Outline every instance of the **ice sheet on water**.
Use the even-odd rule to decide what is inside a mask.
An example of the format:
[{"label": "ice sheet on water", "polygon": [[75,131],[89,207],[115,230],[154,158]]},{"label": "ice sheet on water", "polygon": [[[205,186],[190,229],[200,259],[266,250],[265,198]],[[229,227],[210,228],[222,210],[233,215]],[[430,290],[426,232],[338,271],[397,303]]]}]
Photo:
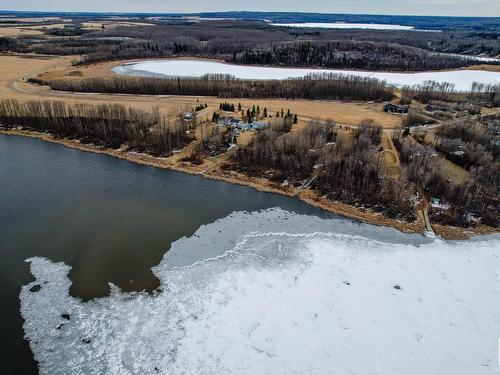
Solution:
[{"label": "ice sheet on water", "polygon": [[499,237],[484,237],[470,242],[450,242],[405,235],[389,229],[357,224],[344,220],[330,220],[292,214],[277,209],[253,213],[237,213],[199,229],[194,236],[177,241],[154,271],[161,281],[162,290],[150,295],[144,293],[126,294],[114,287],[110,297],[84,303],[69,296],[68,266],[40,258],[30,260],[35,281],[21,289],[21,310],[25,321],[25,332],[43,374],[258,374],[329,374],[333,373],[382,374],[492,374],[497,372],[497,345],[500,328]]},{"label": "ice sheet on water", "polygon": [[298,68],[251,66],[228,64],[215,61],[182,59],[170,59],[172,60],[144,61],[117,66],[112,69],[117,74],[132,76],[187,77],[200,77],[210,74],[230,75],[240,79],[257,80],[265,80],[295,78],[304,77],[310,74],[319,74],[328,73],[377,78],[390,84],[398,86],[423,84],[427,81],[446,82],[453,84],[456,90],[463,91],[470,90],[474,82],[493,85],[500,84],[500,73],[480,70],[464,70],[430,71],[411,73],[404,73],[376,71],[363,71],[332,69]]}]

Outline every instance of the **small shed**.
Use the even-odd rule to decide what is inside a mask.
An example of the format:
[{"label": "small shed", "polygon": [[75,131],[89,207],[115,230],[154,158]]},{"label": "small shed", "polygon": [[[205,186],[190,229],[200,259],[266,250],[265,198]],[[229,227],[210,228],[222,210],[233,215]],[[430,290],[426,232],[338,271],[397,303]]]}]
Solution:
[{"label": "small shed", "polygon": [[392,103],[388,103],[384,105],[383,109],[385,112],[392,113],[402,113],[400,114],[408,113],[408,111],[409,107],[406,105],[399,105]]}]

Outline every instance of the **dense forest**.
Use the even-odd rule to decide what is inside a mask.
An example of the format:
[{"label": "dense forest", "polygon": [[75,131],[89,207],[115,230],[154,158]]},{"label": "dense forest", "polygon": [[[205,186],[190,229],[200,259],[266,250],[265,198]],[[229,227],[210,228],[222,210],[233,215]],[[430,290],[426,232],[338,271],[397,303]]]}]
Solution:
[{"label": "dense forest", "polygon": [[267,80],[253,81],[236,79],[230,76],[218,75],[210,75],[200,78],[140,78],[126,77],[94,78],[78,80],[57,80],[46,82],[31,80],[35,83],[47,84],[54,90],[81,92],[138,94],[155,95],[185,95],[231,97],[236,98],[281,98],[362,100],[366,101],[375,100],[391,100],[394,95],[394,89],[375,79],[335,74],[321,74],[299,78],[283,80]]},{"label": "dense forest", "polygon": [[407,71],[449,69],[464,67],[464,60],[451,56],[435,54],[418,48],[391,43],[344,40],[340,40],[324,44],[315,44],[310,42],[292,43],[276,45],[267,48],[246,50],[235,56],[234,62],[243,64],[258,65],[276,65],[308,67],[313,66],[328,68],[338,68],[380,70],[398,70]]},{"label": "dense forest", "polygon": [[438,138],[435,144],[436,149],[442,152],[446,158],[468,170],[477,182],[493,195],[500,196],[500,114],[488,115],[477,118],[468,117],[454,120],[443,124],[437,131]]},{"label": "dense forest", "polygon": [[20,127],[41,132],[48,132],[56,136],[79,140],[83,143],[90,143],[112,148],[118,148],[125,145],[134,150],[158,156],[168,156],[175,150],[182,148],[192,140],[187,134],[188,124],[183,122],[181,118],[172,119],[161,116],[157,108],[150,112],[142,111],[116,104],[111,105],[107,104],[96,105],[80,104],[71,105],[56,101],[36,101],[20,102],[8,99],[0,101],[0,125],[7,129],[16,127]]},{"label": "dense forest", "polygon": [[334,140],[333,123],[324,125],[317,123],[310,124],[298,134],[291,133],[292,121],[288,118],[276,120],[266,129],[258,132],[256,136],[248,146],[239,148],[233,156],[234,160],[238,162],[240,169],[252,174],[260,174],[263,168],[271,168],[282,173],[273,172],[273,180],[280,179],[281,176],[299,181],[308,177],[317,161],[317,152],[329,141]]},{"label": "dense forest", "polygon": [[[393,140],[401,156],[402,175],[396,179],[385,166],[380,146],[381,128],[371,120],[364,120],[353,132],[339,131],[334,123],[312,122],[299,131],[291,132],[291,122],[278,121],[266,129],[258,132],[249,145],[240,148],[232,154],[232,163],[226,167],[253,176],[264,176],[277,183],[299,186],[309,179],[315,177],[311,186],[324,196],[334,200],[365,207],[392,217],[412,221],[415,217],[411,196],[422,196],[439,200],[441,206],[430,208],[431,220],[436,223],[466,227],[480,223],[496,227],[500,226],[500,160],[500,118],[498,114],[478,117],[471,116],[447,122],[437,133],[437,138],[432,144],[427,140],[397,133]],[[445,157],[466,170],[467,178],[460,180],[450,179],[449,174],[450,165],[445,163]]]},{"label": "dense forest", "polygon": [[74,23],[62,29],[51,28],[49,23],[44,35],[35,37],[21,36],[15,39],[6,39],[0,42],[0,51],[29,52],[63,55],[83,55],[77,64],[84,64],[101,61],[136,58],[201,56],[222,59],[228,62],[262,65],[313,66],[329,68],[340,68],[386,70],[427,70],[462,67],[477,64],[474,60],[448,55],[449,53],[494,56],[500,55],[500,28],[491,27],[488,32],[478,28],[458,27],[439,32],[405,31],[325,29],[299,29],[276,27],[260,20],[227,19],[214,21],[207,20],[196,22],[178,17],[171,18],[139,19],[148,25],[126,26],[89,30],[82,26],[87,19],[76,17]]},{"label": "dense forest", "polygon": [[260,131],[248,146],[239,148],[232,156],[233,163],[227,167],[250,175],[267,177],[279,183],[287,182],[299,186],[307,179],[316,176],[312,186],[322,194],[333,200],[366,207],[385,214],[390,217],[403,219],[411,222],[415,219],[414,210],[409,198],[408,186],[403,187],[403,182],[394,180],[384,166],[380,150],[381,130],[380,126],[371,120],[365,120],[354,131],[352,138],[344,132],[336,132],[334,122],[311,122],[299,132],[290,132],[292,122],[280,120],[264,130]]},{"label": "dense forest", "polygon": [[415,99],[425,104],[431,103],[432,101],[453,103],[456,105],[461,105],[466,104],[470,106],[485,105],[496,107],[500,106],[500,85],[487,85],[474,83],[469,92],[456,92],[454,85],[445,82],[441,83],[430,81],[423,84],[411,86],[405,86],[402,90],[401,94],[402,98]]},{"label": "dense forest", "polygon": [[333,150],[323,153],[318,170],[317,178],[312,185],[332,200],[337,200],[358,206],[368,207],[377,212],[382,212],[389,217],[411,221],[415,220],[415,211],[410,199],[414,189],[406,181],[395,178],[385,167],[382,150],[380,146],[381,136],[381,127],[371,120],[366,120],[361,123],[359,128],[354,129],[354,140],[338,138]]},{"label": "dense forest", "polygon": [[[500,190],[499,131],[500,117],[495,115],[478,118],[467,117],[445,123],[437,134],[439,138],[431,144],[425,139],[419,139],[419,144],[412,139],[396,136],[394,142],[399,150],[406,177],[409,181],[414,183],[430,197],[435,197],[450,208],[446,210],[435,209],[431,210],[431,217],[434,222],[445,224],[468,226],[479,220],[484,224],[496,227],[500,226]],[[461,182],[450,180],[448,176],[446,164],[441,160],[444,156],[467,170],[467,179]],[[441,155],[436,153],[437,149]]]},{"label": "dense forest", "polygon": [[[340,68],[386,70],[427,70],[463,67],[476,64],[474,60],[443,54],[436,52],[463,54],[483,54],[492,56],[500,55],[500,32],[494,36],[478,33],[451,32],[447,33],[430,33],[410,31],[391,32],[372,30],[304,30],[276,28],[257,22],[220,21],[217,25],[210,22],[201,22],[197,24],[173,24],[157,23],[155,27],[134,30],[124,29],[109,31],[101,35],[133,38],[119,43],[108,40],[108,49],[95,49],[95,40],[81,39],[81,48],[87,52],[81,63],[86,63],[127,58],[187,56],[218,57],[228,62],[261,65],[310,66],[330,68]],[[68,43],[68,51],[75,51],[78,46],[75,42],[64,42],[57,45],[58,49],[65,48],[63,43]],[[50,44],[41,49],[46,53],[50,53]]]}]

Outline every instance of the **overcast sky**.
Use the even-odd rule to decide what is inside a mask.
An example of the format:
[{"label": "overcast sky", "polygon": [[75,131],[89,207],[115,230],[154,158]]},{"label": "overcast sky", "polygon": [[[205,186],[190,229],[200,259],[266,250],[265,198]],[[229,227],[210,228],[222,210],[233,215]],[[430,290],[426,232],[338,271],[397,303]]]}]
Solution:
[{"label": "overcast sky", "polygon": [[259,11],[291,11],[337,13],[380,14],[444,15],[451,16],[500,16],[500,0],[250,0],[189,0],[185,1],[175,0],[37,0],[0,0],[0,9],[9,10],[67,11],[104,11],[127,12],[193,12],[216,11],[244,10]]}]

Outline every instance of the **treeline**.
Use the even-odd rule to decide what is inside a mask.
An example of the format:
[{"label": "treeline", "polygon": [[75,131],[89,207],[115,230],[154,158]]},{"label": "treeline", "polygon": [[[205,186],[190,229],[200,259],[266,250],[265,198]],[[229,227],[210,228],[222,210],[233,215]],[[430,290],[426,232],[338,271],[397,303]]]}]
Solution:
[{"label": "treeline", "polygon": [[[224,102],[219,104],[219,110],[231,112],[235,112],[235,105],[227,102]],[[241,110],[241,104],[239,107],[239,110]]]},{"label": "treeline", "polygon": [[116,104],[102,104],[98,105],[80,104],[70,105],[60,101],[36,101],[20,102],[16,100],[9,99],[0,101],[0,125],[5,128],[21,127],[40,132],[47,132],[60,137],[77,139],[84,143],[90,143],[112,148],[118,148],[125,145],[134,150],[157,156],[170,155],[173,150],[180,149],[191,141],[186,132],[188,127],[181,118],[169,119],[160,115],[158,108],[150,112],[129,108]]},{"label": "treeline", "polygon": [[5,37],[0,37],[0,51],[8,51],[12,49],[16,44],[15,41],[9,38]]},{"label": "treeline", "polygon": [[339,100],[391,100],[394,96],[394,89],[375,79],[337,74],[321,74],[299,78],[283,80],[261,80],[253,81],[236,79],[230,76],[218,75],[210,75],[200,78],[147,78],[125,77],[93,78],[78,80],[56,80],[48,82],[38,82],[47,84],[54,90],[79,92],[116,93],[150,95],[185,95],[248,98],[326,99]]},{"label": "treeline", "polygon": [[[209,48],[200,46],[198,41],[186,40],[169,44],[158,42],[146,42],[141,41],[117,43],[109,43],[110,48],[106,50],[100,49],[92,53],[92,43],[81,43],[80,49],[88,52],[76,65],[87,64],[98,62],[125,59],[191,56],[221,58],[228,62],[235,63],[257,65],[273,65],[293,67],[309,67],[313,66],[325,68],[380,70],[398,70],[396,71],[454,69],[479,64],[476,60],[445,53],[441,54],[422,48],[393,42],[341,40],[334,40],[313,42],[307,41],[299,42],[291,40],[281,44],[249,45],[242,48],[242,44],[234,44],[230,52],[228,44],[222,48],[211,44]],[[72,46],[63,40],[63,45],[51,47],[59,50],[63,48],[68,50],[66,54],[74,53],[77,46]],[[48,53],[47,48],[37,48]]]},{"label": "treeline", "polygon": [[[499,170],[492,170],[484,167],[477,169],[471,169],[468,177],[465,182],[457,183],[449,179],[446,166],[440,157],[432,146],[419,144],[409,137],[395,136],[394,142],[400,153],[400,157],[404,170],[405,177],[431,198],[438,198],[443,207],[450,206],[446,209],[432,208],[430,214],[432,221],[440,224],[466,227],[474,224],[474,218],[484,224],[496,227],[500,226],[500,210],[498,190],[498,176]],[[481,179],[481,174],[486,172],[486,168],[490,171]],[[490,182],[486,181],[490,178],[494,179]]]},{"label": "treeline", "polygon": [[402,89],[401,96],[404,98],[413,98],[425,104],[435,102],[452,102],[467,107],[472,109],[480,105],[488,105],[500,107],[500,85],[496,85],[492,84],[488,85],[477,83],[473,83],[469,91],[461,92],[455,89],[454,85],[446,82],[441,83],[429,81],[423,84],[411,86],[406,86]]},{"label": "treeline", "polygon": [[431,53],[422,49],[393,43],[346,40],[339,40],[324,44],[305,42],[277,45],[267,48],[246,50],[236,56],[236,63],[256,65],[275,65],[309,67],[313,66],[327,68],[385,70],[398,70],[402,71],[415,70],[433,70],[458,68],[478,63],[472,60],[466,60],[453,56]]},{"label": "treeline", "polygon": [[319,160],[320,164],[317,175],[318,176],[313,185],[321,193],[333,200],[337,200],[358,206],[369,207],[375,211],[381,212],[392,218],[402,219],[411,222],[416,219],[413,206],[409,198],[413,191],[412,187],[402,180],[396,180],[385,167],[380,145],[381,137],[381,126],[369,120],[361,123],[359,128],[354,131],[354,137],[352,141],[339,137],[333,150],[324,153]]},{"label": "treeline", "polygon": [[275,170],[273,179],[296,179],[300,180],[306,178],[311,174],[323,148],[328,142],[332,142],[335,138],[334,128],[335,124],[330,122],[324,124],[315,122],[310,124],[299,133],[290,133],[292,122],[289,116],[275,121],[265,129],[257,132],[256,136],[248,146],[240,148],[232,155],[233,160],[237,162],[242,170],[259,174],[262,168],[271,168]]},{"label": "treeline", "polygon": [[198,112],[208,107],[207,103],[199,103],[201,104],[197,104],[194,109],[195,112]]},{"label": "treeline", "polygon": [[499,114],[476,119],[468,117],[451,121],[445,123],[438,129],[437,134],[438,138],[436,144],[436,148],[442,152],[446,157],[455,163],[465,168],[473,174],[476,180],[480,183],[490,192],[500,196],[500,117]]}]

